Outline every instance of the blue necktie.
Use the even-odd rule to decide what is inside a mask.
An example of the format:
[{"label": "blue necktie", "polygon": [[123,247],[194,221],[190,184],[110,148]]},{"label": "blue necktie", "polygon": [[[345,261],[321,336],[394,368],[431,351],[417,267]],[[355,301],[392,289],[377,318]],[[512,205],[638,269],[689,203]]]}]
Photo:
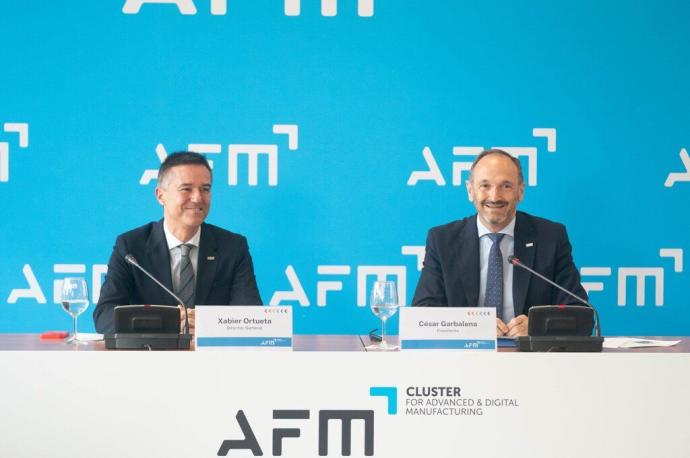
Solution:
[{"label": "blue necktie", "polygon": [[503,260],[500,248],[500,243],[504,235],[500,233],[491,233],[486,235],[493,241],[489,254],[486,287],[484,307],[496,307],[496,317],[502,320],[503,304]]}]

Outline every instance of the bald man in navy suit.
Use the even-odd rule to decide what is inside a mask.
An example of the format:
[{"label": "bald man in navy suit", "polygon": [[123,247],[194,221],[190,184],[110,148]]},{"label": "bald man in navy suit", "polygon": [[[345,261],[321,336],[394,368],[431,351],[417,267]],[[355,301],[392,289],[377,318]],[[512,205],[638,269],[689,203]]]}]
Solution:
[{"label": "bald man in navy suit", "polygon": [[[427,238],[424,264],[413,300],[413,306],[447,306],[462,307],[495,306],[497,310],[497,336],[527,336],[529,308],[536,305],[563,304],[579,304],[576,300],[522,269],[513,267],[506,259],[512,254],[526,265],[581,297],[587,298],[571,255],[572,250],[565,227],[558,223],[517,211],[517,204],[522,201],[524,194],[524,183],[520,161],[501,150],[494,149],[482,152],[473,163],[466,185],[469,198],[477,210],[477,214],[430,230]],[[494,280],[498,273],[499,292],[497,296]],[[492,249],[496,250],[497,258],[492,256]],[[491,268],[493,258],[497,267]]]}]

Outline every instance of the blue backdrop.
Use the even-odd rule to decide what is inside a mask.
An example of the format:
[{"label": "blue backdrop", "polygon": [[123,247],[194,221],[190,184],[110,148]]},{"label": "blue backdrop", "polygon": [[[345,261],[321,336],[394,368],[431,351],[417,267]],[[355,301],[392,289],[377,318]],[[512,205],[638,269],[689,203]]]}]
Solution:
[{"label": "blue backdrop", "polygon": [[[154,197],[155,171],[166,153],[187,148],[207,153],[214,165],[213,205],[208,221],[248,236],[263,301],[294,305],[296,333],[363,333],[378,325],[366,306],[366,293],[377,273],[398,280],[409,303],[419,275],[417,258],[429,228],[474,213],[463,186],[467,167],[479,148],[507,147],[523,161],[529,185],[521,209],[566,224],[590,299],[599,307],[605,334],[686,335],[690,329],[688,278],[690,160],[685,149],[690,141],[690,4],[684,0],[640,1],[587,0],[574,2],[491,0],[486,2],[419,0],[182,0],[159,5],[142,0],[0,1],[0,189],[5,215],[0,222],[0,332],[32,332],[69,327],[69,318],[54,301],[54,288],[65,275],[86,275],[96,297],[116,235],[163,215]],[[88,309],[80,330],[94,330]]]}]

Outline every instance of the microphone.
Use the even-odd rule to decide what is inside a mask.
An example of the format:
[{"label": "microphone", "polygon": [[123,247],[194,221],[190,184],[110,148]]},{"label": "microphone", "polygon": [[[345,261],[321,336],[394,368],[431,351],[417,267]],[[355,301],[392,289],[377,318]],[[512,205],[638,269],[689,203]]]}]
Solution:
[{"label": "microphone", "polygon": [[137,350],[141,349],[154,350],[190,350],[191,336],[189,332],[189,324],[186,305],[171,291],[150,273],[139,264],[134,256],[127,254],[124,258],[127,263],[135,267],[146,275],[184,307],[185,313],[184,333],[180,333],[180,318],[178,308],[165,305],[120,305],[115,307],[114,313],[115,333],[104,335],[106,349],[118,349]]},{"label": "microphone", "polygon": [[[514,255],[510,255],[507,259],[509,263],[525,270],[589,307],[595,319],[595,337],[587,336],[572,337],[568,336],[564,337],[551,336],[544,338],[544,336],[529,336],[525,339],[519,338],[521,344],[523,339],[526,344],[524,349],[530,351],[542,349],[538,343],[546,343],[548,347],[543,347],[550,351],[555,348],[566,350],[583,351],[601,351],[601,346],[604,340],[601,336],[600,321],[598,313],[594,305],[583,298],[568,290],[531,268],[524,264]],[[543,314],[540,313],[540,317],[546,322],[551,318],[549,314],[553,308],[546,306]],[[542,337],[544,342],[535,342],[537,337]],[[577,313],[576,316],[572,317],[571,320],[577,322]],[[559,309],[565,309],[568,307],[556,307]],[[587,310],[578,306],[574,308]],[[535,306],[529,309],[531,313]]]},{"label": "microphone", "polygon": [[145,274],[159,286],[177,301],[184,308],[185,314],[184,334],[189,335],[188,310],[186,304],[177,296],[164,285],[150,273],[139,264],[136,259],[132,254],[127,254],[124,258],[126,262],[134,266]]}]

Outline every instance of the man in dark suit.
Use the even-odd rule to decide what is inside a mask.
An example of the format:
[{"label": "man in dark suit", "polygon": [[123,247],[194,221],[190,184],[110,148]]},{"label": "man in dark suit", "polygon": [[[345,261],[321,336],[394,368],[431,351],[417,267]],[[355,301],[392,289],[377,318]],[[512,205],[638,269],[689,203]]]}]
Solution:
[{"label": "man in dark suit", "polygon": [[588,297],[580,283],[580,277],[572,259],[570,243],[564,225],[515,210],[524,197],[524,183],[520,161],[501,150],[493,149],[481,153],[473,163],[466,185],[469,198],[477,210],[477,214],[430,230],[427,238],[424,265],[413,299],[413,306],[453,306],[462,307],[491,306],[497,309],[497,334],[512,336],[527,335],[528,323],[527,312],[533,305],[564,304],[576,304],[576,300],[525,271],[507,262],[508,256],[513,255],[523,263],[581,297]]},{"label": "man in dark suit", "polygon": [[[211,205],[211,169],[205,157],[197,153],[183,152],[169,155],[160,167],[155,194],[164,211],[164,218],[118,236],[108,266],[108,272],[93,314],[97,333],[114,333],[113,313],[115,306],[127,304],[160,304],[179,305],[173,298],[143,273],[125,261],[125,256],[130,253],[140,265],[180,297],[189,309],[190,331],[194,326],[194,306],[203,304],[262,305],[246,239],[242,236],[204,222]],[[181,322],[184,322],[184,312],[181,308]]]}]

